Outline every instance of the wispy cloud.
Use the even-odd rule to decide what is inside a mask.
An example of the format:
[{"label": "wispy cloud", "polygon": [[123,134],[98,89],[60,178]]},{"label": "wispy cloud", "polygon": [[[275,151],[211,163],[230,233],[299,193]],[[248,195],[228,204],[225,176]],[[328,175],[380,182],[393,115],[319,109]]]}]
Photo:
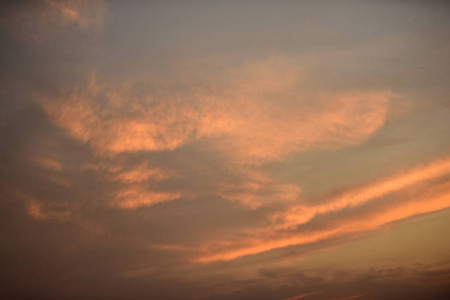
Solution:
[{"label": "wispy cloud", "polygon": [[[165,91],[148,91],[137,96],[133,94],[133,87],[140,81],[130,81],[117,88],[101,82],[94,77],[87,83],[68,92],[62,92],[60,99],[41,98],[42,107],[57,125],[67,130],[73,138],[89,145],[98,157],[113,161],[118,154],[149,153],[168,153],[194,144],[200,151],[213,152],[226,168],[242,180],[218,182],[214,194],[234,202],[239,202],[252,208],[279,201],[293,201],[298,198],[300,187],[289,184],[275,182],[257,168],[266,162],[283,159],[293,154],[317,147],[336,147],[361,143],[383,125],[392,93],[383,92],[347,92],[341,95],[317,95],[315,99],[290,96],[298,88],[300,67],[294,67],[287,59],[270,59],[259,64],[243,67],[232,72],[233,77],[212,90],[204,87],[195,87],[179,93],[173,89]],[[142,164],[137,171],[124,171],[114,177],[136,181],[136,176],[157,177],[154,167]],[[158,197],[158,201],[136,201],[148,205],[161,202],[163,197]],[[169,195],[149,191],[149,195]],[[129,192],[120,192],[120,199],[125,194],[137,194]],[[165,179],[171,177],[170,172],[163,175]],[[177,197],[164,197],[169,200]],[[183,195],[176,191],[174,195]]]},{"label": "wispy cloud", "polygon": [[[421,166],[402,173],[384,178],[372,183],[352,189],[340,196],[324,200],[322,204],[303,207],[295,206],[285,212],[275,214],[273,223],[267,227],[248,231],[248,236],[241,239],[224,241],[214,241],[208,242],[204,249],[205,253],[194,260],[200,262],[208,262],[222,260],[231,260],[245,255],[256,254],[271,250],[290,246],[307,244],[340,236],[378,229],[387,224],[422,214],[441,210],[450,207],[450,186],[445,179],[450,173],[449,159],[441,159],[425,166]],[[354,207],[377,199],[382,199],[379,204],[364,212],[356,211],[353,215],[351,212]],[[308,225],[314,224],[314,216],[326,214],[328,221],[317,226],[308,229]],[[416,187],[413,194],[406,188],[414,184]],[[388,201],[382,198],[392,193],[393,200]],[[351,211],[340,218],[339,214],[342,211]],[[441,179],[437,183],[430,179]],[[338,214],[335,219],[332,214]]]},{"label": "wispy cloud", "polygon": [[338,195],[325,198],[317,201],[318,203],[313,203],[291,207],[288,211],[274,215],[274,219],[278,219],[281,227],[285,227],[296,226],[306,222],[318,214],[323,214],[359,205],[369,201],[372,201],[405,188],[425,182],[432,179],[441,177],[450,173],[450,159],[440,159],[435,162],[406,171],[363,185],[355,187],[339,193]]},{"label": "wispy cloud", "polygon": [[41,220],[54,219],[61,221],[67,220],[70,216],[71,212],[66,203],[59,203],[61,204],[53,203],[45,203],[39,200],[28,195],[22,195],[22,198],[26,200],[26,208],[28,215],[37,220]]},{"label": "wispy cloud", "polygon": [[39,0],[34,2],[30,5],[18,6],[2,21],[3,26],[15,37],[22,41],[40,44],[64,35],[68,29],[74,28],[80,31],[98,32],[102,28],[104,20],[106,16],[106,6],[103,0],[96,0],[92,1],[86,0],[71,0],[67,1],[55,0]]}]

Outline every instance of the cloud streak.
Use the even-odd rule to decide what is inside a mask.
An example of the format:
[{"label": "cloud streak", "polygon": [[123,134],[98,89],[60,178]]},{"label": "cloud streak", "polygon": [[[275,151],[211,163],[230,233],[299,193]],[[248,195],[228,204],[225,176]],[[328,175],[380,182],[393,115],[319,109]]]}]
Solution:
[{"label": "cloud streak", "polygon": [[323,214],[363,204],[366,202],[375,200],[386,195],[393,193],[399,190],[437,178],[441,177],[450,173],[450,159],[440,159],[432,163],[424,166],[420,166],[410,170],[367,184],[347,190],[336,196],[323,199],[318,204],[302,205],[291,207],[288,211],[274,216],[275,219],[279,218],[282,227],[296,226],[308,221],[318,214]]},{"label": "cloud streak", "polygon": [[[441,210],[450,207],[450,186],[446,180],[450,172],[450,159],[440,159],[425,166],[421,166],[402,173],[382,179],[364,186],[360,186],[333,198],[324,200],[325,204],[307,207],[294,206],[285,212],[275,214],[274,221],[270,226],[250,231],[247,237],[240,240],[209,242],[204,250],[205,254],[194,260],[198,262],[208,262],[234,259],[243,256],[291,246],[308,244],[345,235],[376,230],[388,224],[423,214]],[[362,213],[357,211],[353,214],[348,214],[333,220],[333,214],[338,214],[342,211],[350,211],[357,206],[376,199],[381,199],[380,205],[372,207],[369,211]],[[325,216],[330,220],[312,229],[307,229],[309,224],[314,224],[315,219]],[[414,190],[414,194],[407,193],[410,185],[420,186]],[[386,196],[391,194],[393,198],[389,201],[384,200],[382,196]],[[445,181],[436,183],[430,179],[438,179]]]}]

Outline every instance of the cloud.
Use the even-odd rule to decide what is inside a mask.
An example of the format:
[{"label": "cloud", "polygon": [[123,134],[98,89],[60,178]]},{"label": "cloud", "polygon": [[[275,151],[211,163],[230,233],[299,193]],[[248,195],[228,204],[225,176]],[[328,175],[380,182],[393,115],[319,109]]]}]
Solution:
[{"label": "cloud", "polygon": [[281,227],[290,227],[299,225],[313,218],[315,215],[343,209],[354,206],[360,205],[366,202],[375,200],[386,195],[408,187],[422,183],[435,178],[438,178],[450,173],[450,159],[438,159],[435,162],[393,175],[364,185],[358,186],[339,193],[338,195],[316,201],[320,203],[313,203],[291,207],[288,211],[283,213],[274,215],[274,219],[278,219]]},{"label": "cloud", "polygon": [[[132,83],[125,84],[119,88],[100,83],[93,77],[85,86],[80,86],[68,94],[61,95],[62,99],[55,101],[43,100],[43,107],[56,124],[68,130],[72,136],[84,142],[89,142],[93,149],[99,153],[112,155],[125,152],[148,151],[171,151],[195,140],[210,139],[218,151],[225,151],[234,161],[243,160],[247,163],[253,163],[281,158],[288,154],[301,151],[322,144],[330,143],[345,144],[358,144],[383,125],[391,93],[383,92],[372,93],[356,92],[349,92],[342,95],[319,95],[314,99],[306,99],[300,96],[289,96],[299,82],[295,72],[282,75],[290,77],[281,84],[276,83],[283,69],[279,66],[289,63],[269,60],[254,70],[250,77],[236,83],[235,79],[212,92],[200,87],[187,91],[178,92],[173,89],[161,92],[150,91],[140,96],[133,96]],[[265,68],[263,74],[258,73],[259,68]],[[265,83],[275,81],[272,85]]]},{"label": "cloud", "polygon": [[63,167],[61,163],[54,159],[45,157],[36,157],[35,159],[36,163],[37,163],[44,168],[49,169],[55,171],[59,171],[63,169]]},{"label": "cloud", "polygon": [[[377,230],[388,224],[423,214],[438,211],[450,207],[450,184],[445,180],[450,172],[450,159],[441,159],[424,166],[417,167],[405,172],[376,181],[353,189],[329,200],[323,200],[325,204],[313,205],[302,208],[294,205],[285,212],[276,213],[272,224],[266,227],[252,229],[243,233],[244,237],[231,240],[224,240],[208,241],[200,250],[204,252],[193,260],[197,262],[208,262],[226,260],[230,260],[247,255],[256,254],[290,246],[310,244],[316,242],[342,236]],[[376,202],[365,211],[358,210],[358,206],[370,200]],[[381,197],[389,194],[393,200]],[[407,188],[414,184],[413,193]],[[325,220],[317,224],[318,220]]]},{"label": "cloud", "polygon": [[128,169],[123,170],[117,170],[115,178],[116,180],[125,183],[136,183],[143,182],[147,181],[151,179],[157,181],[163,180],[169,178],[173,175],[174,171],[164,170],[165,169],[151,167],[148,163],[143,163],[136,166],[128,167]]},{"label": "cloud", "polygon": [[[222,163],[219,165],[241,181],[227,179],[214,183],[213,193],[225,199],[243,204],[253,209],[272,203],[297,200],[301,188],[292,184],[278,183],[258,168],[267,162],[284,159],[291,155],[315,148],[331,148],[359,144],[369,137],[383,125],[392,93],[386,92],[373,92],[351,91],[339,95],[317,94],[313,99],[303,96],[299,90],[301,68],[288,59],[270,58],[263,62],[243,66],[229,72],[230,78],[219,81],[214,88],[193,85],[152,89],[153,83],[145,79],[131,80],[119,86],[113,86],[94,77],[70,91],[61,91],[58,97],[41,96],[40,102],[44,110],[55,124],[66,130],[75,139],[88,145],[98,158],[113,162],[118,155],[131,155],[141,153],[173,153],[189,146],[196,147],[200,151],[211,153]],[[136,180],[136,176],[153,177],[157,182],[176,177],[173,172],[159,175],[154,166],[141,164],[139,170],[123,172],[115,175],[115,179],[128,177],[128,181]],[[155,201],[147,200],[118,202],[150,205],[184,196],[183,191],[169,192],[147,191],[146,199],[153,194]],[[134,187],[120,193],[116,198],[123,198],[127,195],[136,195]]]},{"label": "cloud", "polygon": [[138,186],[130,186],[120,190],[115,196],[115,202],[118,207],[123,208],[136,208],[142,206],[147,206],[162,202],[169,201],[179,198],[181,196],[179,193],[175,192],[170,193],[164,192],[147,191],[147,190]]},{"label": "cloud", "polygon": [[[385,299],[448,299],[448,264],[433,268],[401,267],[404,259],[445,260],[445,230],[423,231],[432,219],[408,227],[418,230],[404,238],[412,245],[419,243],[413,233],[425,235],[430,244],[406,255],[394,244],[370,244],[378,238],[351,244],[332,253],[332,248],[401,223],[449,212],[449,158],[434,160],[447,150],[448,67],[446,58],[447,10],[420,5],[340,4],[288,4],[193,4],[134,1],[28,0],[2,4],[0,24],[4,37],[1,100],[0,240],[1,279],[5,288],[0,298],[97,299],[192,299]],[[374,269],[357,268],[362,262],[350,256],[360,244],[372,246],[362,257],[375,257]],[[317,270],[305,257],[321,251],[329,251]],[[392,267],[381,267],[380,252],[389,253]],[[114,15],[112,22],[105,23],[110,8]],[[327,260],[337,267],[347,268],[334,271]]]},{"label": "cloud", "polygon": [[[364,216],[364,220],[336,217],[323,224],[315,222],[319,216],[337,214],[396,193],[412,186],[442,177],[450,171],[450,163],[445,159],[369,183],[357,186],[314,202],[302,198],[301,186],[276,180],[263,170],[266,163],[285,159],[294,154],[313,149],[333,149],[360,144],[383,126],[393,94],[389,92],[346,91],[339,94],[317,93],[313,99],[310,92],[306,98],[301,92],[302,69],[290,61],[272,58],[257,64],[246,65],[230,72],[233,76],[220,81],[214,88],[193,85],[165,86],[143,79],[130,80],[118,86],[99,80],[96,76],[68,91],[61,90],[58,97],[41,96],[38,101],[51,121],[92,152],[94,162],[81,165],[80,170],[99,172],[103,174],[103,184],[110,186],[102,191],[107,205],[120,209],[133,210],[173,201],[215,196],[251,210],[264,209],[270,207],[272,211],[260,214],[253,226],[237,229],[240,233],[228,239],[198,240],[196,246],[177,244],[171,246],[192,249],[187,255],[192,262],[208,262],[220,260],[231,260],[239,257],[297,245],[311,244],[341,236],[378,229],[388,223],[445,208],[449,205],[444,201],[446,190],[442,189],[443,196],[433,194],[426,209],[422,204],[424,198],[401,196],[407,209],[400,213],[394,205],[386,205],[380,210]],[[193,174],[200,175],[213,160],[218,167],[208,177],[207,184],[197,188],[190,185],[189,177]],[[185,164],[180,155],[187,149],[194,149],[200,156],[193,164]],[[313,230],[300,230],[303,223],[306,227],[313,226]],[[161,88],[152,89],[155,84]]]},{"label": "cloud", "polygon": [[96,32],[100,31],[103,25],[106,12],[105,4],[103,0],[70,0],[66,1],[60,0],[37,0],[39,1],[23,2],[12,6],[7,16],[2,22],[3,27],[15,37],[24,42],[32,42],[37,44],[41,44],[61,36],[70,30]]},{"label": "cloud", "polygon": [[285,184],[279,183],[258,172],[253,171],[253,172],[250,171],[240,175],[244,175],[234,182],[224,182],[219,185],[217,194],[223,198],[235,202],[239,202],[251,208],[256,208],[262,205],[267,205],[273,203],[277,203],[292,202],[298,199],[300,195],[300,188],[292,184]]},{"label": "cloud", "polygon": [[70,216],[71,212],[68,208],[66,203],[44,203],[28,195],[21,195],[26,200],[27,212],[28,215],[37,220],[42,220],[55,219],[61,221],[67,220]]}]

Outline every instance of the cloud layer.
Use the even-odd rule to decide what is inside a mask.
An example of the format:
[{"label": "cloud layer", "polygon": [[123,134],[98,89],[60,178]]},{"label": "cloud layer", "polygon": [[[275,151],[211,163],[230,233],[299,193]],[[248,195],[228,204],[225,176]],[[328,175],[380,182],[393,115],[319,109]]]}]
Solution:
[{"label": "cloud layer", "polygon": [[450,125],[448,42],[448,4],[382,3],[354,1],[288,2],[196,2],[133,1],[37,0],[0,4],[2,48],[0,76],[0,261],[1,299],[211,299],[372,299],[449,299],[449,239],[450,167],[448,129]]}]

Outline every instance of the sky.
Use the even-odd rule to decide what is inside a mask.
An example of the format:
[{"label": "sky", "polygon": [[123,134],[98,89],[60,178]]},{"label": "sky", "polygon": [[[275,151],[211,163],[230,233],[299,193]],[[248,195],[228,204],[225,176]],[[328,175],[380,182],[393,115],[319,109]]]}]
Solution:
[{"label": "sky", "polygon": [[1,66],[0,71],[0,299],[67,300],[180,299],[319,300],[441,300],[450,299],[450,18],[450,4],[446,1],[249,1],[168,1],[32,0],[0,3]]}]

